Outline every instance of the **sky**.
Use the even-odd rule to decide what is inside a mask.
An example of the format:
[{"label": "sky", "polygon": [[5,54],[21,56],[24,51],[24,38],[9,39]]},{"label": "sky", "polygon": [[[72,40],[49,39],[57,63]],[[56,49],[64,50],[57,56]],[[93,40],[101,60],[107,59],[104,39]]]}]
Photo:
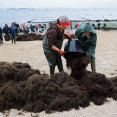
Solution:
[{"label": "sky", "polygon": [[117,0],[0,0],[0,8],[117,8]]}]

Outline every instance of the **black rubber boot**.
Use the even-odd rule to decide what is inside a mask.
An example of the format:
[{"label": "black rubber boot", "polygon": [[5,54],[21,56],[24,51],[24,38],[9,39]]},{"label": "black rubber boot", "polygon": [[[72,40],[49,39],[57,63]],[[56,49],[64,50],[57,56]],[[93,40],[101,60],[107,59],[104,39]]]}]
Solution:
[{"label": "black rubber boot", "polygon": [[13,43],[13,38],[12,40],[12,45]]},{"label": "black rubber boot", "polygon": [[14,44],[16,44],[16,38],[14,38]]},{"label": "black rubber boot", "polygon": [[65,71],[63,69],[63,66],[58,66],[58,68],[59,72]]},{"label": "black rubber boot", "polygon": [[91,66],[92,72],[96,72],[96,69],[95,60],[92,60],[91,62]]},{"label": "black rubber boot", "polygon": [[55,70],[55,67],[50,67],[50,75],[53,75]]}]

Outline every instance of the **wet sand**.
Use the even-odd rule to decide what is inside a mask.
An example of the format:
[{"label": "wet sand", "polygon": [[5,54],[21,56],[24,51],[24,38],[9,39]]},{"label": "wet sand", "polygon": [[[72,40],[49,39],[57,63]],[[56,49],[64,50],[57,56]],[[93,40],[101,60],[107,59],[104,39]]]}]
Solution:
[{"label": "wet sand", "polygon": [[[41,72],[42,73],[44,72],[49,74],[49,69],[47,61],[44,55],[42,45],[42,41],[31,41],[21,42],[17,42],[17,44],[11,44],[11,41],[4,41],[4,43],[1,47],[0,45],[0,61],[11,62],[17,62],[28,63],[35,69],[39,69]],[[116,34],[117,36],[117,31],[98,31],[97,34],[98,37],[96,51],[96,64],[97,72],[105,74],[108,77],[112,77],[117,76],[117,39]],[[67,117],[65,116],[72,117],[97,117],[117,117],[117,101],[111,100],[113,99],[108,99],[108,100],[105,104],[101,106],[97,106],[92,103],[91,104],[90,106],[84,109],[81,108],[80,110],[72,110],[67,112],[63,112],[59,113],[57,112],[53,114],[45,114],[45,112],[38,113],[37,116],[42,117]],[[15,110],[11,110],[9,114],[8,113],[9,116],[16,117],[31,116],[31,113],[23,112]],[[66,62],[64,58],[62,57],[64,68],[65,72],[69,73],[69,71],[66,67]],[[7,111],[4,115],[1,113],[0,112],[0,117],[5,117],[7,113]],[[90,70],[90,64],[87,69]],[[58,70],[56,67],[56,72],[58,72]],[[64,42],[65,43],[67,40],[64,41]],[[20,113],[21,115],[17,114]]]}]

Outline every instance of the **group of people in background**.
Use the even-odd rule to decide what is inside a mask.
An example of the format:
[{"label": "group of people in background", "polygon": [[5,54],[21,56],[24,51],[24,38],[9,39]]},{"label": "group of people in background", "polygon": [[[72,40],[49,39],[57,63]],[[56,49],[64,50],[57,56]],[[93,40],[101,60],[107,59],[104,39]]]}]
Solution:
[{"label": "group of people in background", "polygon": [[18,33],[19,33],[17,24],[15,22],[13,23],[12,24],[10,27],[6,24],[5,25],[2,30],[2,27],[0,27],[0,45],[4,44],[3,43],[3,38],[2,34],[4,33],[4,37],[6,40],[10,40],[10,37],[12,41],[12,45],[13,43],[16,44],[16,37]]},{"label": "group of people in background", "polygon": [[[42,25],[36,23],[35,25],[30,24],[30,26],[25,24],[24,22],[22,25],[17,24],[16,22],[12,22],[11,26],[8,26],[6,23],[5,26],[2,28],[0,25],[0,45],[4,44],[3,43],[3,36],[6,41],[12,40],[12,45],[13,43],[16,44],[16,38],[18,35],[18,33],[25,33],[23,34],[27,33],[32,32],[30,33],[37,32],[35,33],[39,32],[42,33],[43,32],[45,27],[46,27],[46,25],[45,23],[43,27]],[[41,27],[40,29],[38,28]]]},{"label": "group of people in background", "polygon": [[45,27],[46,29],[46,24],[43,25],[39,24],[36,23],[35,25],[31,24],[30,25],[30,26],[25,24],[24,22],[19,29],[20,29],[20,32],[27,33],[31,32],[31,33],[35,32],[38,33],[38,32],[42,33],[44,30]]}]

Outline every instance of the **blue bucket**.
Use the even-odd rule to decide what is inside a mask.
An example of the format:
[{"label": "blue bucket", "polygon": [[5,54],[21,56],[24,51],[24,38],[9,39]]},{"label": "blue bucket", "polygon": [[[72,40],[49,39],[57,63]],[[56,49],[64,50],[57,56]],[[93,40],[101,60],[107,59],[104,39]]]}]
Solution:
[{"label": "blue bucket", "polygon": [[68,41],[65,43],[64,50],[67,54],[67,52],[72,52],[85,53],[85,51],[79,40],[73,39],[70,41]]}]

